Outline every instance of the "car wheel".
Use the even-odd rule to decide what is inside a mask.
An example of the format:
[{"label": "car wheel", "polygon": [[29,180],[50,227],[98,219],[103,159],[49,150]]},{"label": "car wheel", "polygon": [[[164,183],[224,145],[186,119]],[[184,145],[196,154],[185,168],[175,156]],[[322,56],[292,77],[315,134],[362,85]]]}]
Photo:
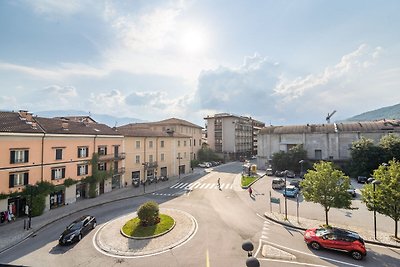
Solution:
[{"label": "car wheel", "polygon": [[82,234],[79,234],[78,237],[78,242],[81,241],[82,237]]},{"label": "car wheel", "polygon": [[351,253],[351,257],[356,260],[362,260],[363,256],[363,254],[361,252],[357,251],[352,251]]},{"label": "car wheel", "polygon": [[315,250],[319,250],[321,247],[321,245],[317,242],[311,242],[310,244],[311,248]]},{"label": "car wheel", "polygon": [[92,230],[93,229],[97,226],[97,223],[95,221],[92,226]]}]

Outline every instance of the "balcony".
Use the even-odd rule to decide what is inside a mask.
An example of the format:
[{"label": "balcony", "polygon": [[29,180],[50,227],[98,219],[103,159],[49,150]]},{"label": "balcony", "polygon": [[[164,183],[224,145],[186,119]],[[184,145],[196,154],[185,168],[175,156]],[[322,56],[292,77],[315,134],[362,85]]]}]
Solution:
[{"label": "balcony", "polygon": [[99,155],[99,161],[105,161],[118,160],[122,160],[126,158],[126,154],[123,152],[124,153],[113,154]]},{"label": "balcony", "polygon": [[125,173],[125,167],[122,167],[114,170],[114,174],[116,174],[121,175]]}]

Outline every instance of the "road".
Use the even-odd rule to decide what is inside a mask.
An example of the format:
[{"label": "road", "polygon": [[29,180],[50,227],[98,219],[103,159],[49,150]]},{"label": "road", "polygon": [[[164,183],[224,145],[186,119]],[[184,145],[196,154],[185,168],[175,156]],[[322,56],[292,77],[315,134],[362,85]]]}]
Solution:
[{"label": "road", "polygon": [[[253,187],[256,194],[255,198],[250,198],[248,193],[239,187],[238,175],[241,171],[240,162],[215,168],[206,175],[200,178],[191,178],[156,193],[103,205],[84,212],[95,215],[99,226],[109,221],[137,210],[142,203],[149,200],[153,200],[160,204],[160,208],[173,208],[182,210],[189,213],[197,220],[198,229],[193,238],[183,245],[161,254],[151,256],[135,258],[112,257],[104,255],[95,249],[93,237],[100,227],[98,227],[76,244],[71,246],[63,247],[58,246],[57,239],[67,224],[84,213],[78,213],[72,218],[62,219],[43,229],[35,236],[20,244],[16,247],[0,255],[0,262],[19,265],[36,266],[158,266],[166,267],[171,266],[244,266],[247,255],[241,248],[242,243],[247,240],[251,240],[255,247],[254,254],[264,266],[399,266],[400,258],[400,250],[391,249],[367,245],[368,249],[368,255],[364,261],[355,261],[346,254],[330,251],[312,251],[304,243],[302,233],[268,221],[262,216],[267,208],[266,201],[270,183],[269,178],[262,178]],[[262,256],[262,249],[266,244],[288,252],[296,256],[296,260],[292,261],[281,259],[269,259]],[[218,190],[216,184],[220,177],[222,190]],[[192,190],[185,190],[184,187],[191,185]]]}]

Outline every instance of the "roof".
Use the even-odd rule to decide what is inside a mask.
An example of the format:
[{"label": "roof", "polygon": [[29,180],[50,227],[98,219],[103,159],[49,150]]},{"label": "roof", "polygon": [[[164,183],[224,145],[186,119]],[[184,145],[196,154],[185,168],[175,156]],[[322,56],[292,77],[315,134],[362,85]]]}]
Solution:
[{"label": "roof", "polygon": [[184,135],[176,132],[156,131],[147,126],[147,128],[144,124],[140,123],[136,124],[130,124],[123,126],[117,127],[117,131],[121,134],[128,137],[173,137],[190,138],[190,136]]},{"label": "roof", "polygon": [[37,124],[33,123],[32,122],[21,117],[20,116],[18,112],[10,112],[0,111],[0,132],[21,133],[43,133],[43,131]]},{"label": "roof", "polygon": [[378,121],[357,122],[345,123],[321,124],[292,125],[288,126],[267,126],[260,130],[259,134],[289,134],[312,133],[326,133],[349,132],[380,132],[385,131],[396,132],[400,132],[400,120],[382,120]]},{"label": "roof", "polygon": [[164,125],[180,125],[192,127],[199,128],[203,129],[203,127],[197,125],[182,119],[174,118],[171,118],[163,120],[156,122],[151,123],[149,124]]},{"label": "roof", "polygon": [[205,120],[209,119],[222,118],[230,118],[230,117],[244,120],[251,121],[254,123],[256,123],[264,126],[265,124],[266,123],[257,120],[251,117],[243,116],[236,115],[228,113],[218,113],[212,116],[206,115],[208,116],[204,118]]}]

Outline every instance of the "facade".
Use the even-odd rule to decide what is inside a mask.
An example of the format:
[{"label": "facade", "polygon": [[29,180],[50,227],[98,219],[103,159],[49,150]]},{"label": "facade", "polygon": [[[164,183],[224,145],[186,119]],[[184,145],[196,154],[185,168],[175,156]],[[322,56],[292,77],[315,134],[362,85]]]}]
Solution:
[{"label": "facade", "polygon": [[138,127],[146,128],[158,132],[163,132],[172,131],[176,134],[184,135],[190,137],[189,141],[190,153],[190,160],[197,159],[197,154],[199,149],[201,149],[202,141],[202,131],[203,127],[197,125],[192,123],[185,120],[174,118],[169,118],[171,119],[161,120],[163,121],[144,123],[140,123],[128,124]]},{"label": "facade", "polygon": [[286,152],[291,148],[297,145],[302,144],[307,153],[308,158],[313,161],[322,160],[326,160],[335,161],[339,163],[350,159],[350,149],[353,142],[359,140],[363,137],[374,140],[376,143],[380,140],[382,136],[392,133],[400,135],[400,120],[382,120],[380,121],[359,122],[345,123],[321,124],[293,125],[291,126],[269,126],[262,129],[258,135],[258,166],[266,168],[270,164],[273,154],[280,151]]},{"label": "facade", "polygon": [[150,126],[136,123],[123,126],[117,128],[118,133],[124,135],[125,148],[126,158],[125,165],[127,176],[132,180],[127,183],[131,184],[133,179],[139,179],[143,183],[153,178],[164,176],[164,177],[177,176],[191,172],[190,166],[190,162],[193,149],[192,137],[178,133],[172,130],[161,131],[155,130]]},{"label": "facade", "polygon": [[[27,185],[33,185],[41,181],[46,181],[58,186],[59,190],[47,197],[46,202],[47,209],[74,202],[78,199],[87,196],[87,185],[80,180],[92,174],[92,167],[104,170],[113,170],[112,178],[98,184],[96,190],[97,194],[105,193],[124,184],[123,153],[123,136],[119,135],[111,128],[103,124],[84,122],[71,121],[67,119],[46,118],[36,117],[26,111],[18,112],[0,112],[0,194],[20,193]],[[25,200],[19,197],[0,200],[0,212],[8,209],[18,216],[24,214]],[[99,166],[89,166],[94,152],[99,153]],[[62,186],[67,178],[81,182],[68,187]]]},{"label": "facade", "polygon": [[249,117],[238,116],[226,113],[220,113],[213,116],[208,116],[203,119],[207,120],[207,142],[211,149],[212,149],[217,153],[223,156],[225,160],[239,159],[242,157],[248,157],[257,153],[257,145],[258,147],[257,135],[261,128],[265,126],[265,124]]}]

